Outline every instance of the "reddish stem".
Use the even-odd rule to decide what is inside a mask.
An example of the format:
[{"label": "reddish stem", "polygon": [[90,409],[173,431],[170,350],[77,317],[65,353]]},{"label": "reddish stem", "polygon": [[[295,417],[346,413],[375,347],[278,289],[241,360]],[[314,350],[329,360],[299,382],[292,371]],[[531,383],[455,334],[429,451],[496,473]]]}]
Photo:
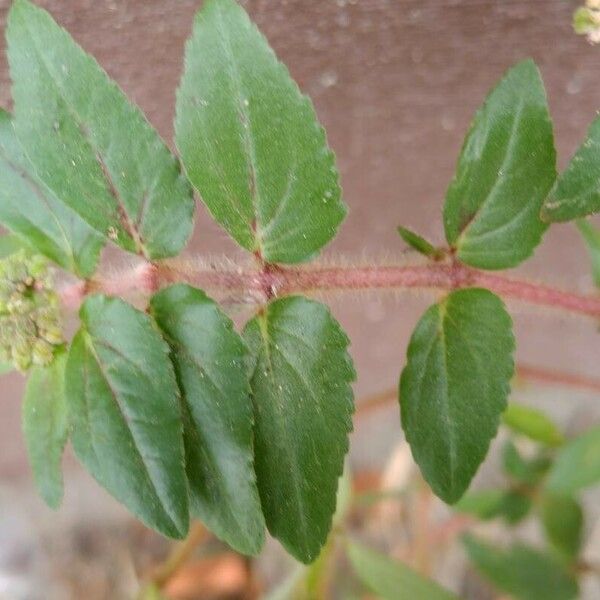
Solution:
[{"label": "reddish stem", "polygon": [[484,287],[507,299],[512,299],[547,308],[560,309],[577,314],[600,318],[600,295],[587,295],[570,292],[546,285],[475,269],[457,263],[449,264],[431,263],[414,266],[384,266],[356,267],[352,266],[287,268],[280,267],[260,270],[230,267],[214,268],[198,261],[181,264],[162,263],[155,265],[143,264],[129,272],[98,280],[85,287],[77,283],[80,294],[75,294],[72,287],[62,291],[63,300],[71,307],[75,304],[74,297],[81,301],[87,292],[101,292],[120,296],[135,292],[151,293],[162,286],[172,283],[185,282],[205,289],[238,296],[240,302],[264,303],[274,297],[296,293],[366,290],[436,289],[448,291],[468,287]]}]

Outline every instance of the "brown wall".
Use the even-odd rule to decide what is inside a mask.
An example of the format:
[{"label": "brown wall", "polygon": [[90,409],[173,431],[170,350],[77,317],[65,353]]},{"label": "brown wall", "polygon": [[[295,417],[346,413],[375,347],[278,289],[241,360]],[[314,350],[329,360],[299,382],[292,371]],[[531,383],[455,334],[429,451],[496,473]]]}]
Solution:
[{"label": "brown wall", "polygon": [[[339,160],[346,200],[352,209],[341,234],[329,250],[369,257],[398,256],[404,248],[395,233],[395,224],[404,223],[442,242],[440,207],[469,120],[489,88],[511,64],[529,55],[537,61],[547,84],[562,166],[600,107],[600,47],[592,47],[571,32],[570,19],[577,2],[554,0],[250,0],[244,3],[302,87],[313,98]],[[40,0],[141,106],[162,134],[171,140],[174,93],[181,67],[182,50],[198,0]],[[358,392],[376,391],[395,384],[403,359],[407,337],[425,303],[425,298],[406,296],[381,301],[370,294],[359,301],[333,302],[336,312],[351,334],[359,375]],[[589,323],[548,313],[538,318],[516,306],[520,359],[592,374],[597,370],[600,343]],[[585,256],[574,230],[568,226],[555,226],[534,259],[521,270],[533,276],[558,281],[571,288],[590,287]],[[14,434],[18,419],[17,377],[1,383],[0,468],[14,473],[22,463],[21,441]],[[194,250],[204,252],[238,252],[200,210]],[[0,102],[10,105],[9,81],[3,48],[0,52]],[[4,23],[9,1],[0,0],[0,21]]]}]

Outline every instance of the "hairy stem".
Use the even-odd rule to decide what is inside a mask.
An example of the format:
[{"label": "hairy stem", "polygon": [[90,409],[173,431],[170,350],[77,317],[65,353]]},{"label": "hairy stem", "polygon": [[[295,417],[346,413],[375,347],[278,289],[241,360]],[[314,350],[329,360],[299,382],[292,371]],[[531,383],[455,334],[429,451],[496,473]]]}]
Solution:
[{"label": "hairy stem", "polygon": [[263,303],[274,297],[295,293],[334,292],[369,290],[431,289],[446,291],[468,287],[484,287],[507,299],[516,300],[543,307],[561,310],[576,314],[600,318],[600,295],[586,295],[567,291],[544,284],[479,270],[457,263],[431,263],[408,266],[320,266],[285,268],[270,265],[268,269],[259,270],[251,267],[215,266],[202,261],[188,261],[184,263],[168,262],[156,264],[143,263],[131,270],[95,280],[84,286],[78,284],[62,291],[63,299],[68,306],[75,307],[87,293],[101,292],[113,295],[126,296],[131,293],[151,293],[163,286],[173,283],[184,282],[236,298],[238,302]]}]

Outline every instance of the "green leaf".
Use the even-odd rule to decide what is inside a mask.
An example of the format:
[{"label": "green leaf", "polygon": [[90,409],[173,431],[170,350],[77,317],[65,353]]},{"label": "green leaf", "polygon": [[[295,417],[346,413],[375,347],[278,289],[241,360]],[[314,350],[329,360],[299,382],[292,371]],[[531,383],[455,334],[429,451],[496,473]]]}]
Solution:
[{"label": "green leaf", "polygon": [[176,379],[168,357],[169,348],[155,328],[149,317],[119,299],[95,295],[85,301],[80,312],[82,326],[72,342],[66,372],[67,401],[72,428],[72,443],[78,457],[98,482],[149,526],[170,537],[184,537],[188,528],[188,493],[185,473],[181,417]]},{"label": "green leaf", "polygon": [[588,221],[583,219],[577,219],[576,224],[584,240],[587,247],[591,263],[592,273],[595,286],[600,288],[600,231]]},{"label": "green leaf", "polygon": [[508,491],[504,499],[501,514],[505,521],[511,525],[515,525],[521,522],[530,512],[533,506],[532,499],[525,494],[517,490]]},{"label": "green leaf", "polygon": [[595,485],[600,481],[600,426],[592,429],[567,443],[560,451],[548,476],[547,488],[553,491],[566,494],[577,492],[581,489]]},{"label": "green leaf", "polygon": [[534,441],[536,441],[551,447],[558,446],[564,442],[564,437],[557,425],[544,413],[540,410],[522,405],[517,403],[511,402],[508,406],[502,417],[505,425],[515,432],[523,435]]},{"label": "green leaf", "polygon": [[100,251],[104,243],[102,237],[92,229],[74,212],[62,204],[35,174],[33,168],[16,137],[10,116],[4,111],[0,110],[0,222],[27,241],[29,245],[64,268],[82,277],[88,277],[92,275],[97,264]]},{"label": "green leaf", "polygon": [[435,260],[441,259],[444,255],[442,251],[434,246],[423,237],[402,226],[398,226],[397,230],[402,239],[411,247],[418,252]]},{"label": "green leaf", "polygon": [[542,520],[547,537],[554,547],[571,560],[575,558],[579,552],[582,542],[584,515],[581,505],[573,498],[565,495],[548,494],[543,497],[542,506]]},{"label": "green leaf", "polygon": [[542,218],[547,221],[554,222],[565,222],[600,211],[600,180],[597,175],[600,164],[600,118],[596,118],[593,122],[588,131],[586,139],[573,156],[565,171],[560,174],[543,207]]},{"label": "green leaf", "polygon": [[279,62],[265,39],[235,0],[208,0],[196,17],[193,34],[186,47],[185,70],[177,97],[176,140],[187,174],[213,216],[243,248],[260,254],[266,262],[297,263],[309,259],[333,238],[347,210],[340,200],[340,190],[334,156],[327,146],[325,134],[318,122],[311,102],[302,94],[284,66]]},{"label": "green leaf", "polygon": [[455,511],[475,516],[480,519],[487,520],[494,518],[499,515],[502,511],[506,494],[506,490],[500,490],[490,489],[471,492],[466,493],[454,506]]},{"label": "green leaf", "polygon": [[471,266],[489,269],[501,269],[516,266],[531,255],[539,243],[546,228],[539,215],[542,204],[556,177],[553,135],[544,87],[538,70],[532,60],[526,60],[513,67],[490,93],[482,107],[477,113],[465,141],[459,160],[456,174],[447,192],[443,215],[447,240],[456,250],[458,258]]},{"label": "green leaf", "polygon": [[191,512],[236,550],[246,554],[257,554],[264,543],[264,523],[253,466],[253,415],[249,387],[244,365],[247,350],[242,340],[233,328],[233,324],[203,292],[186,285],[176,285],[159,292],[151,301],[152,313],[171,347],[172,357],[182,395],[182,410],[184,417],[184,439],[187,473],[190,489]]},{"label": "green leaf", "polygon": [[504,446],[502,456],[504,469],[506,473],[516,480],[532,485],[537,484],[545,473],[547,472],[551,465],[551,461],[549,457],[543,455],[539,455],[529,459],[524,458],[512,441],[507,441]]},{"label": "green leaf", "polygon": [[287,297],[273,302],[247,324],[244,336],[256,360],[251,382],[255,411],[255,465],[263,510],[268,528],[296,558],[307,563],[316,558],[328,535],[336,505],[336,492],[349,442],[348,435],[352,428],[353,396],[350,384],[356,376],[347,350],[348,339],[325,305],[300,297]]},{"label": "green leaf", "polygon": [[407,353],[407,363],[400,380],[400,389],[402,425],[414,457],[424,477],[438,496],[448,503],[454,503],[462,496],[487,453],[491,439],[496,435],[501,414],[504,410],[514,368],[513,359],[514,343],[511,320],[499,298],[487,290],[471,288],[453,292],[438,304],[431,306],[420,320],[412,336]]},{"label": "green leaf", "polygon": [[522,520],[529,512],[533,504],[530,499],[517,491],[493,490],[482,490],[465,494],[456,504],[453,508],[459,512],[472,515],[482,520],[489,520],[498,517],[503,517],[509,524],[514,524]]},{"label": "green leaf", "polygon": [[31,370],[27,384],[22,408],[23,430],[35,482],[44,501],[52,508],[56,509],[60,505],[63,495],[63,483],[61,466],[63,451],[68,438],[68,422],[64,386],[65,369],[67,354],[63,352],[56,356],[50,367],[35,367]]},{"label": "green leaf", "polygon": [[138,108],[129,103],[124,94],[91,57],[82,50],[67,33],[55,23],[48,13],[25,0],[15,0],[9,15],[7,29],[8,53],[15,106],[15,129],[41,180],[67,205],[98,231],[125,249],[156,259],[178,254],[185,245],[193,226],[193,197],[177,162]]},{"label": "green leaf", "polygon": [[569,572],[562,562],[555,558],[523,545],[517,544],[506,550],[495,547],[478,540],[472,536],[465,536],[463,540],[470,559],[481,573],[487,577],[497,588],[520,600],[569,600],[578,596],[578,585],[575,576]]},{"label": "green leaf", "polygon": [[378,596],[386,600],[457,600],[457,596],[443,588],[433,581],[422,576],[403,563],[397,562],[354,542],[349,542],[348,547],[348,555],[353,568],[361,582],[370,590]]}]

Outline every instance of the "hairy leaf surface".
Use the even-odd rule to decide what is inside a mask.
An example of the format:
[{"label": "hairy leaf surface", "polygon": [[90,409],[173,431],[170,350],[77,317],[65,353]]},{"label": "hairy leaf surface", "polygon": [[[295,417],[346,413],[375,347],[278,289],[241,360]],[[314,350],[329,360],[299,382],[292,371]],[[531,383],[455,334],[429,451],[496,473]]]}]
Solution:
[{"label": "hairy leaf surface", "polygon": [[153,297],[151,304],[152,313],[171,347],[171,353],[182,395],[186,467],[190,489],[191,512],[236,550],[246,554],[257,554],[264,541],[264,523],[253,465],[253,414],[248,380],[245,368],[246,348],[240,336],[234,331],[232,321],[224,315],[216,304],[201,291],[182,284],[165,289]]},{"label": "hairy leaf surface", "polygon": [[68,423],[64,384],[65,369],[67,354],[63,352],[55,357],[54,362],[48,367],[35,367],[31,370],[25,391],[22,409],[23,431],[33,474],[38,489],[45,502],[52,508],[56,508],[60,505],[63,495],[63,483],[61,463],[64,448],[68,438]]},{"label": "hairy leaf surface", "polygon": [[456,248],[458,258],[469,265],[487,269],[501,269],[516,266],[531,255],[541,239],[546,227],[539,217],[541,206],[556,177],[553,132],[544,89],[538,69],[530,59],[513,67],[492,91],[476,115],[465,141],[459,160],[456,174],[447,192],[444,210],[444,224],[448,242]]},{"label": "hairy leaf surface", "polygon": [[66,382],[68,406],[72,429],[72,442],[77,456],[99,483],[149,526],[170,537],[184,537],[188,528],[188,493],[185,473],[181,417],[176,379],[168,357],[169,349],[148,316],[119,299],[97,295],[86,299],[80,312],[82,327],[73,340],[67,365]]},{"label": "hairy leaf surface", "polygon": [[501,415],[504,410],[514,368],[513,359],[514,343],[511,320],[499,298],[487,290],[471,288],[452,292],[445,299],[429,308],[419,322],[412,336],[407,353],[407,363],[400,380],[400,389],[402,425],[414,457],[424,477],[438,496],[448,503],[454,503],[461,497],[487,453],[490,441],[496,434]]},{"label": "hairy leaf surface", "polygon": [[48,13],[25,0],[16,0],[10,12],[7,27],[8,56],[13,84],[12,90],[15,103],[15,129],[41,180],[67,205],[98,231],[127,250],[140,253],[149,258],[162,258],[178,254],[186,243],[193,226],[193,197],[177,162],[138,108],[129,103],[124,94],[91,57],[78,46],[66,31],[59,27]]},{"label": "hairy leaf surface", "polygon": [[176,139],[187,174],[213,216],[243,248],[260,253],[267,262],[296,263],[309,259],[334,237],[346,211],[341,201],[335,160],[310,102],[300,91],[285,67],[278,60],[265,39],[235,0],[208,0],[196,17],[193,34],[186,47],[185,70],[177,98]]},{"label": "hairy leaf surface", "polygon": [[348,435],[352,428],[353,396],[350,384],[356,376],[347,350],[348,339],[325,305],[300,297],[289,297],[272,302],[246,326],[245,338],[254,357],[255,366],[251,381],[255,413],[255,462],[259,490],[266,522],[270,531],[295,557],[304,562],[310,562],[316,558],[327,537],[336,505],[336,491],[348,445]]}]

